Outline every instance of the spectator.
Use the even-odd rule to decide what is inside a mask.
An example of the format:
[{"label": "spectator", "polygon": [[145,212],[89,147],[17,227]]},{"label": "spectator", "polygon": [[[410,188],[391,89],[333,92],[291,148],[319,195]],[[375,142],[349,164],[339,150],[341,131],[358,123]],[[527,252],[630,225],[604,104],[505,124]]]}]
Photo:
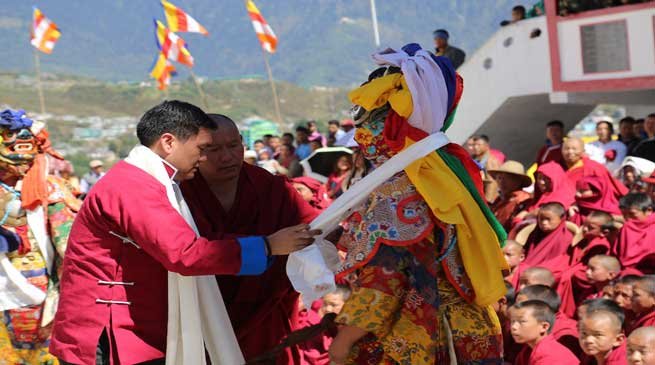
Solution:
[{"label": "spectator", "polygon": [[644,122],[645,122],[644,118],[638,118],[640,119],[636,119],[633,127],[633,131],[636,137],[641,140],[647,138],[646,131],[645,133],[644,126]]},{"label": "spectator", "polygon": [[[349,119],[344,119],[341,123],[341,127],[344,132],[344,135],[336,141],[335,145],[340,146],[350,146],[353,144],[355,131],[355,126],[353,120]],[[357,145],[356,141],[354,144]]]},{"label": "spectator", "polygon": [[293,146],[295,141],[294,140],[294,135],[291,133],[284,133],[282,136],[281,140],[281,144],[285,145],[291,145]]},{"label": "spectator", "polygon": [[449,33],[444,29],[438,29],[433,32],[433,36],[435,43],[436,48],[434,53],[438,56],[444,56],[450,60],[452,64],[455,69],[459,68],[465,61],[466,54],[460,49],[453,46],[449,45],[448,41],[449,39]]},{"label": "spectator", "polygon": [[630,334],[627,341],[627,352],[629,365],[655,365],[655,345],[655,327],[642,327]]},{"label": "spectator", "polygon": [[580,345],[587,356],[587,360],[591,363],[609,365],[627,365],[626,343],[624,334],[622,330],[623,322],[621,318],[620,310],[616,312],[605,310],[597,310],[590,313],[579,323],[580,335]]},{"label": "spectator", "polygon": [[528,187],[532,184],[530,177],[526,175],[524,166],[519,162],[510,160],[501,165],[498,169],[492,169],[487,172],[497,181],[500,190],[499,197],[491,205],[491,209],[498,220],[508,232],[513,226],[515,216],[520,212],[526,208],[531,198],[530,194],[522,190]]},{"label": "spectator", "polygon": [[525,19],[526,17],[526,11],[525,7],[521,5],[517,5],[512,8],[511,17],[511,21],[503,20],[499,25],[504,26],[518,22]]},{"label": "spectator", "polygon": [[318,131],[318,127],[316,122],[314,121],[308,121],[307,123],[307,127],[310,132],[309,139],[311,141],[319,141],[321,145],[321,147],[325,147],[327,144],[326,138]]},{"label": "spectator", "polygon": [[539,151],[537,155],[536,162],[539,165],[543,164],[550,161],[553,161],[565,167],[562,157],[562,146],[564,134],[564,123],[558,120],[554,120],[546,124],[546,143]]},{"label": "spectator", "polygon": [[608,121],[601,121],[596,124],[596,133],[598,137],[598,140],[585,145],[585,152],[590,159],[602,164],[612,173],[618,171],[623,161],[627,154],[627,149],[626,145],[619,141],[612,139],[614,132],[613,124]]},{"label": "spectator", "polygon": [[345,193],[349,188],[362,179],[372,170],[372,163],[364,157],[364,156],[358,149],[354,151],[352,156],[353,162],[353,168],[342,185],[342,188]]},{"label": "spectator", "polygon": [[339,197],[343,192],[342,185],[344,181],[349,174],[353,167],[352,161],[352,157],[349,155],[343,155],[336,161],[334,171],[328,178],[328,180],[326,184],[328,196],[331,199],[335,199]]},{"label": "spectator", "polygon": [[637,279],[633,287],[632,304],[632,309],[636,316],[632,326],[626,330],[628,335],[636,329],[640,327],[651,326],[655,326],[655,276],[651,275],[647,275]]},{"label": "spectator", "polygon": [[104,169],[103,162],[99,160],[93,160],[89,162],[90,171],[84,175],[80,184],[80,190],[82,194],[88,194],[90,190],[105,174]]},{"label": "spectator", "polygon": [[287,175],[287,169],[280,165],[278,161],[272,158],[272,154],[270,149],[267,147],[260,150],[258,156],[258,160],[257,165],[262,168],[274,175]]},{"label": "spectator", "polygon": [[324,184],[308,176],[304,176],[300,177],[292,178],[292,183],[295,189],[299,192],[303,199],[316,209],[321,211],[327,208],[331,202],[331,199],[327,196],[327,192]]},{"label": "spectator", "polygon": [[342,138],[345,134],[345,131],[340,128],[340,124],[338,120],[330,120],[328,123],[328,136],[327,138],[328,142],[328,146],[330,147],[334,146],[336,142]]},{"label": "spectator", "polygon": [[296,128],[296,139],[297,143],[296,150],[296,154],[300,160],[304,160],[306,158],[310,155],[312,151],[309,142],[309,137],[310,133],[308,129],[301,126]]},{"label": "spectator", "polygon": [[521,290],[528,286],[538,285],[542,285],[550,287],[554,286],[556,281],[551,271],[545,268],[533,266],[533,267],[528,268],[521,273],[519,280],[519,285],[518,290]]},{"label": "spectator", "polygon": [[501,163],[495,156],[491,154],[489,142],[489,138],[485,135],[474,136],[475,145],[474,143],[474,159],[482,169],[482,173],[484,185],[485,198],[489,202],[495,201],[498,196],[498,185],[488,173],[489,170],[499,169]]},{"label": "spectator", "polygon": [[270,141],[273,137],[274,136],[270,134],[266,134],[262,136],[262,140],[265,146],[270,148]]},{"label": "spectator", "polygon": [[269,146],[270,148],[273,152],[273,157],[276,158],[279,154],[279,150],[281,145],[281,141],[279,136],[272,136],[269,140]]},{"label": "spectator", "polygon": [[267,147],[263,140],[259,139],[258,139],[253,142],[253,150],[258,154],[262,149]]},{"label": "spectator", "polygon": [[629,269],[642,274],[643,264],[655,250],[655,215],[653,214],[653,202],[647,194],[641,193],[631,193],[620,199],[620,207],[624,217],[625,222],[613,247],[612,254],[620,260],[621,264],[625,271]]},{"label": "spectator", "polygon": [[532,6],[532,7],[526,14],[526,18],[531,18],[545,15],[545,11],[544,2],[543,0],[540,0]]},{"label": "spectator", "polygon": [[474,155],[475,157],[475,136],[470,136],[465,143],[464,147],[465,149],[473,159]]},{"label": "spectator", "polygon": [[566,211],[561,203],[554,202],[543,204],[539,209],[537,219],[537,226],[530,234],[524,246],[526,257],[524,263],[527,267],[538,266],[561,255],[566,253],[573,240],[573,234],[568,228],[566,222]]},{"label": "spectator", "polygon": [[639,143],[634,149],[633,154],[635,156],[647,159],[651,161],[655,162],[655,113],[653,113],[648,115],[645,119],[644,124],[644,130],[647,136],[647,138]]},{"label": "spectator", "polygon": [[61,177],[65,184],[69,189],[75,196],[79,196],[81,193],[80,181],[78,177],[74,173],[74,167],[70,161],[64,160],[62,168],[59,171],[59,176]]},{"label": "spectator", "polygon": [[283,168],[287,169],[287,176],[291,178],[302,176],[303,169],[302,168],[295,153],[295,149],[292,145],[288,144],[284,144],[280,146],[280,153],[278,157],[278,161]]},{"label": "spectator", "polygon": [[626,146],[627,150],[627,155],[631,155],[634,149],[641,139],[634,134],[634,126],[636,122],[634,118],[627,116],[620,120],[619,125],[619,130],[618,141],[622,142]]}]

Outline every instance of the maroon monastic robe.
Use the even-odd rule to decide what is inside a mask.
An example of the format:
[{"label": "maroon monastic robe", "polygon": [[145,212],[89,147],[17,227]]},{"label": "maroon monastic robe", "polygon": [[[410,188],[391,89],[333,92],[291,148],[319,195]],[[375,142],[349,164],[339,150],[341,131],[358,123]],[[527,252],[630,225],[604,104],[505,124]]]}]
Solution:
[{"label": "maroon monastic robe", "polygon": [[617,197],[626,195],[629,191],[623,184],[612,176],[605,166],[586,157],[584,157],[582,161],[582,166],[570,168],[566,173],[569,179],[570,179],[574,186],[586,176],[597,176],[607,180],[611,184],[611,189]]},{"label": "maroon monastic robe", "polygon": [[[605,365],[628,365],[627,358],[627,342],[624,340],[619,346],[615,348],[609,353],[605,359]],[[585,358],[582,363],[584,365],[596,365],[597,363],[596,359],[592,357],[585,355]]]},{"label": "maroon monastic robe", "polygon": [[[269,235],[280,229],[301,223],[307,223],[317,216],[317,211],[308,204],[302,198],[284,177],[272,175],[265,170],[255,166],[244,164],[241,171],[235,200],[229,212],[225,211],[210,189],[205,180],[199,175],[182,185],[183,192],[201,234],[210,237],[221,235]],[[258,356],[268,351],[278,344],[291,330],[291,318],[296,306],[298,295],[293,289],[286,275],[286,257],[276,257],[275,262],[263,275],[246,277],[217,277],[221,292],[243,354],[247,360]],[[286,354],[278,359],[278,364],[298,363],[299,356],[296,350],[287,350]]]},{"label": "maroon monastic robe", "polygon": [[573,234],[567,228],[565,219],[562,221],[559,226],[552,231],[547,233],[543,232],[538,226],[535,229],[529,236],[524,247],[526,259],[522,262],[525,267],[531,267],[540,266],[544,263],[554,259],[562,254],[566,253],[572,242],[573,238]]},{"label": "maroon monastic robe", "polygon": [[650,312],[646,312],[641,314],[638,314],[626,331],[626,336],[628,336],[635,330],[641,327],[655,326],[655,310],[651,310]]},{"label": "maroon monastic robe", "polygon": [[[649,266],[643,264],[645,260],[655,252],[655,214],[652,214],[642,221],[635,219],[628,220],[621,229],[618,240],[612,251],[612,255],[618,258],[621,263],[623,269],[636,269],[643,272],[640,268]],[[651,267],[649,272],[644,272],[644,274],[650,274],[655,273]]]},{"label": "maroon monastic robe", "polygon": [[547,335],[531,349],[529,346],[525,345],[523,349],[519,354],[513,365],[576,365],[580,363],[577,357],[563,345],[558,342],[552,335]]}]

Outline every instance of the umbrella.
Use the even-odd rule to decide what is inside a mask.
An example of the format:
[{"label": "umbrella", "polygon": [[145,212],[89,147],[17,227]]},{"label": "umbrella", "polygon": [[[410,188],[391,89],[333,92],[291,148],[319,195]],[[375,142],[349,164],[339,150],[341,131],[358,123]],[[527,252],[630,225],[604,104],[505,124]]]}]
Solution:
[{"label": "umbrella", "polygon": [[308,157],[300,162],[304,170],[305,175],[313,178],[323,183],[327,182],[328,177],[333,172],[335,164],[340,157],[346,155],[352,155],[353,151],[345,147],[328,147],[324,148],[320,148],[316,150]]}]

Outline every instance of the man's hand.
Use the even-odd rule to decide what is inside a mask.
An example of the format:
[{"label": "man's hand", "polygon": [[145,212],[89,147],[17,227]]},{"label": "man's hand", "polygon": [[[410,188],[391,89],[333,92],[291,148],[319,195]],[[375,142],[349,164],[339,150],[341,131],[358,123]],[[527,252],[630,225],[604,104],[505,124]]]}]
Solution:
[{"label": "man's hand", "polygon": [[302,224],[300,225],[294,226],[283,229],[267,237],[270,245],[270,255],[287,255],[295,251],[300,250],[314,242],[314,236],[318,235],[322,233],[320,230],[309,230],[309,225]]}]

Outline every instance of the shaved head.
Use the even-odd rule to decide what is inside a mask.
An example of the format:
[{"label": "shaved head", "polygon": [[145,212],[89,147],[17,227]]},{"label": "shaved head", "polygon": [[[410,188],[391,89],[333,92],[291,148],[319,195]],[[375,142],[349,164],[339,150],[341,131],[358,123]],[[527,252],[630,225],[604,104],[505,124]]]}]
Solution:
[{"label": "shaved head", "polygon": [[655,348],[655,327],[649,327],[642,327],[633,331],[628,338],[627,343],[627,353],[628,363],[631,365],[655,365],[655,351],[652,350]]},{"label": "shaved head", "polygon": [[629,338],[638,337],[646,338],[653,342],[653,345],[655,345],[655,327],[651,326],[646,326],[648,327],[640,327],[635,330],[630,334]]},{"label": "shaved head", "polygon": [[552,288],[555,283],[555,279],[551,271],[545,268],[541,267],[530,267],[523,272],[520,277],[519,282],[519,286],[520,290],[528,286],[533,285],[544,285]]},{"label": "shaved head", "polygon": [[563,144],[562,149],[562,155],[564,160],[569,168],[581,160],[584,154],[584,142],[580,138],[572,137],[566,140]]},{"label": "shaved head", "polygon": [[241,168],[244,156],[244,152],[241,135],[235,122],[227,116],[220,114],[208,114],[211,119],[217,124],[218,128],[212,134],[212,143],[206,151],[207,156],[207,160],[200,165],[200,172],[203,177],[212,188],[216,189],[217,185],[227,184],[228,182],[235,183],[240,175]]},{"label": "shaved head", "polygon": [[606,255],[594,255],[590,260],[590,262],[593,261],[601,266],[610,272],[619,273],[621,269],[620,261],[615,257]]}]

